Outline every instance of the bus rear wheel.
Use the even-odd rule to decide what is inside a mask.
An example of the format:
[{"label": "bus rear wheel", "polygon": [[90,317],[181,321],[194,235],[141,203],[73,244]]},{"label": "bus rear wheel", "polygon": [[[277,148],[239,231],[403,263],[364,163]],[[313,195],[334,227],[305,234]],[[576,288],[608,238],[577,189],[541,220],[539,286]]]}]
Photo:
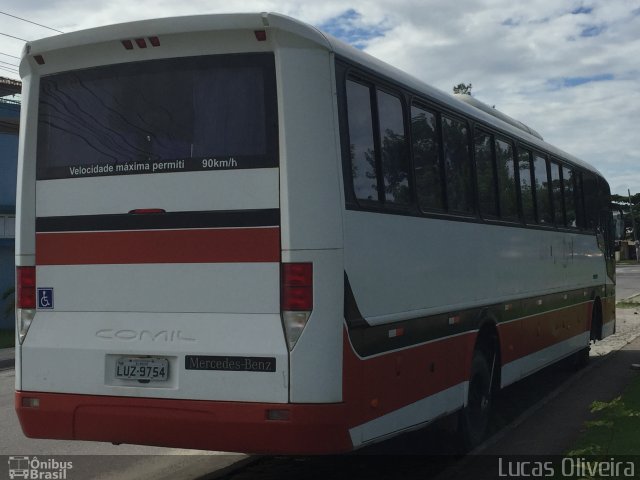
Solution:
[{"label": "bus rear wheel", "polygon": [[492,366],[490,362],[488,353],[480,349],[476,349],[473,356],[468,391],[467,404],[460,413],[459,426],[459,435],[463,450],[468,451],[478,446],[486,436],[489,423],[492,404]]}]

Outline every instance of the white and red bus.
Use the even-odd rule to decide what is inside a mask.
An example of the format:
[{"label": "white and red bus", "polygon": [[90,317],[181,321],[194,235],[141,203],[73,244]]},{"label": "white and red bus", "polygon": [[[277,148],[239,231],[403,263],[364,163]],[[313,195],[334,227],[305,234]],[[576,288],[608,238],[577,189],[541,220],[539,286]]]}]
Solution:
[{"label": "white and red bus", "polygon": [[28,437],[87,440],[244,452],[306,454],[350,451],[456,412],[469,446],[478,443],[485,433],[493,392],[563,358],[588,354],[589,342],[615,331],[613,256],[608,184],[594,168],[550,145],[531,129],[464,96],[461,102],[303,23],[275,14],[232,14],[160,19],[100,27],[27,43],[20,68],[24,84],[18,174],[16,408],[23,430]]}]

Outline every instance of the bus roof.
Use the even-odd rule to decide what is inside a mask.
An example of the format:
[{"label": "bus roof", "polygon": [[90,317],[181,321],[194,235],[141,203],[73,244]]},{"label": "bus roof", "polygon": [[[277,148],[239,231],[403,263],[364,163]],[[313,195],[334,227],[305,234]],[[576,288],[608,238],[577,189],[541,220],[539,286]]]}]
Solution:
[{"label": "bus roof", "polygon": [[332,52],[346,60],[357,64],[409,89],[438,104],[506,133],[555,156],[602,176],[596,168],[572,155],[546,142],[531,129],[499,112],[495,113],[488,113],[469,102],[461,101],[453,95],[444,92],[308,24],[278,13],[255,13],[213,14],[152,19],[103,26],[44,38],[26,43],[23,55],[23,63],[26,56],[34,56],[48,51],[130,38],[134,38],[203,31],[247,29],[251,30],[272,29],[279,29],[304,38]]}]

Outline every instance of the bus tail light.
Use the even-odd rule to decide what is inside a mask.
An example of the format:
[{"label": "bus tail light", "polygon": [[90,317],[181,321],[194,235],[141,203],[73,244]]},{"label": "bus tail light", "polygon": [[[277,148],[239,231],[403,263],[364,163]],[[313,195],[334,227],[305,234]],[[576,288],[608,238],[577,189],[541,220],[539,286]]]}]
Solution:
[{"label": "bus tail light", "polygon": [[36,308],[36,271],[35,267],[16,267],[17,293],[16,299],[17,303],[17,308],[34,309]]},{"label": "bus tail light", "polygon": [[30,327],[35,314],[36,304],[36,270],[33,265],[28,267],[16,267],[16,317],[17,327],[19,334],[19,342],[22,344]]},{"label": "bus tail light", "polygon": [[313,308],[313,272],[312,263],[283,263],[281,267],[281,315],[289,350],[293,350],[307,323]]}]

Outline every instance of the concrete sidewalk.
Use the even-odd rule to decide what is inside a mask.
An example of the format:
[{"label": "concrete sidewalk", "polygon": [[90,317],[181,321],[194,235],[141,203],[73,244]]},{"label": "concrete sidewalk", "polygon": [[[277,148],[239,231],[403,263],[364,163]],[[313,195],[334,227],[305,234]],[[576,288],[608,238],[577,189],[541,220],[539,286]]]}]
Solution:
[{"label": "concrete sidewalk", "polygon": [[593,359],[589,366],[572,377],[559,388],[550,394],[541,402],[523,415],[516,423],[505,428],[482,451],[474,452],[484,455],[562,455],[570,449],[584,430],[585,422],[596,419],[591,412],[591,406],[594,401],[608,402],[623,392],[633,379],[638,377],[640,372],[631,368],[631,364],[640,362],[640,336],[619,350],[612,352],[605,358]]}]

